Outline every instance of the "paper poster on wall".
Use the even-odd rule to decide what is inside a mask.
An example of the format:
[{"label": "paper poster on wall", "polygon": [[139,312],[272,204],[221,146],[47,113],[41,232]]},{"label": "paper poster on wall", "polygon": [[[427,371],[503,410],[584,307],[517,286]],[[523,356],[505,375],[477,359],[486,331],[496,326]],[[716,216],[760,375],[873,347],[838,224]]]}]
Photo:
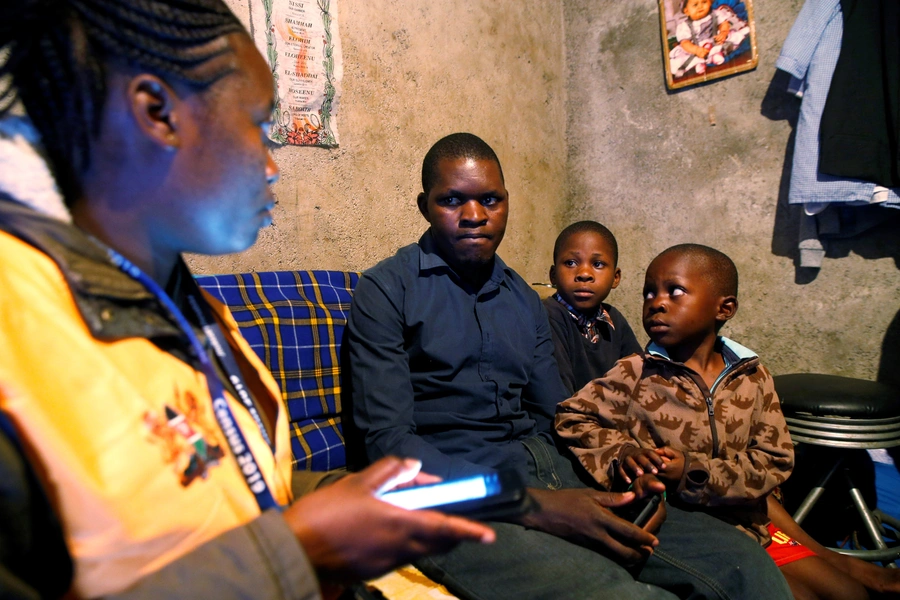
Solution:
[{"label": "paper poster on wall", "polygon": [[667,83],[670,90],[715,79],[756,68],[758,61],[756,35],[751,0],[659,0],[663,49]]},{"label": "paper poster on wall", "polygon": [[265,57],[271,69],[276,86],[276,101],[270,138],[280,144],[333,147],[338,145],[337,119],[342,75],[342,64],[340,42],[338,31],[336,0],[251,0],[250,12],[251,28],[255,43]]}]

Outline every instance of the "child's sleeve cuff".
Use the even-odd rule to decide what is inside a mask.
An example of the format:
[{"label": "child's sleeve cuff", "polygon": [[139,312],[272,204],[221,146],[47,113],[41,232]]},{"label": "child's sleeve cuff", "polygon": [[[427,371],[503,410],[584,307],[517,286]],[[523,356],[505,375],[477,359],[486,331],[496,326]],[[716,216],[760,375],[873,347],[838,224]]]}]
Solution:
[{"label": "child's sleeve cuff", "polygon": [[683,474],[676,491],[678,497],[684,501],[691,504],[706,504],[706,488],[710,478],[709,472],[703,464],[698,461],[692,459],[688,453],[685,453],[685,466]]}]

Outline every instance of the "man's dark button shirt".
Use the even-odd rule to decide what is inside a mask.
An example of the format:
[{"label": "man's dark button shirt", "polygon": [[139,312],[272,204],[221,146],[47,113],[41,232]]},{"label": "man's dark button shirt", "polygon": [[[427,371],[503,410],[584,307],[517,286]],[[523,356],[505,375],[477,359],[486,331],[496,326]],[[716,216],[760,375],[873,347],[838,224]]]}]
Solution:
[{"label": "man's dark button shirt", "polygon": [[389,454],[423,459],[423,470],[449,479],[505,466],[525,471],[528,459],[527,450],[518,441],[539,435],[550,439],[556,404],[567,397],[555,363],[549,325],[538,295],[497,256],[490,279],[477,292],[469,289],[436,251],[429,231],[415,244],[405,247],[364,274],[356,289],[348,325],[352,414],[355,426],[362,432],[370,461]]}]

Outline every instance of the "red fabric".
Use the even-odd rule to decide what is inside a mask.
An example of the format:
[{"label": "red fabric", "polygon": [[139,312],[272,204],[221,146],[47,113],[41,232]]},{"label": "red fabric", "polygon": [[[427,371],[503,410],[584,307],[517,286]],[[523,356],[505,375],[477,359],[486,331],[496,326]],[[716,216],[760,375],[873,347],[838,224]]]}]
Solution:
[{"label": "red fabric", "polygon": [[773,524],[771,523],[767,526],[772,539],[766,548],[766,550],[773,559],[778,567],[788,564],[807,557],[815,556],[815,553],[792,538]]}]

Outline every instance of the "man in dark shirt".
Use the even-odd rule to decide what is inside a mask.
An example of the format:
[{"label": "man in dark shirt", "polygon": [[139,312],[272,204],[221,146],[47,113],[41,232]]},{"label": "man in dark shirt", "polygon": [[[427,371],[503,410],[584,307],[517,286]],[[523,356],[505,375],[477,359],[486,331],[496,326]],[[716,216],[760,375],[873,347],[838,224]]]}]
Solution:
[{"label": "man in dark shirt", "polygon": [[[670,508],[658,540],[652,533],[666,516],[662,508],[644,531],[607,510],[633,502],[636,493],[613,494],[590,489],[579,479],[583,469],[555,448],[551,431],[556,404],[567,397],[556,367],[549,325],[537,294],[495,254],[506,230],[508,197],[499,160],[488,145],[472,134],[452,134],[437,142],[425,156],[418,207],[431,226],[421,239],[368,271],[357,285],[348,325],[346,342],[350,413],[359,438],[348,435],[348,444],[363,441],[368,461],[389,454],[421,458],[425,470],[448,478],[505,467],[520,471],[538,508],[512,523],[494,523],[498,538],[492,551],[467,546],[440,558],[417,561],[417,567],[464,598],[595,598],[601,595],[626,599],[674,598],[664,587],[688,598],[791,598],[790,593],[775,565],[754,541],[711,517]],[[721,543],[699,545],[691,539],[698,527],[717,532]],[[641,564],[636,578],[619,564]]]}]

